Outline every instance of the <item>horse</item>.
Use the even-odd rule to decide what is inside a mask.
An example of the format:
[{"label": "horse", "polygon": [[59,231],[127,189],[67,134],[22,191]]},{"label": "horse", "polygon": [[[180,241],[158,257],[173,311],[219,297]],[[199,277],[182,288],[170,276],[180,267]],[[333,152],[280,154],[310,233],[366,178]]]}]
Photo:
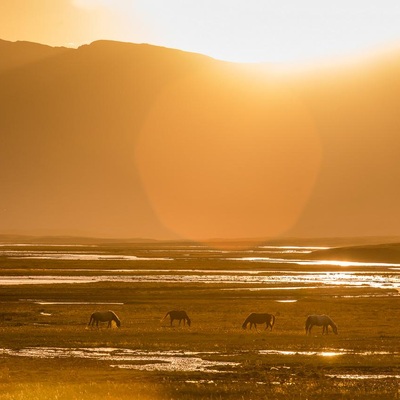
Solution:
[{"label": "horse", "polygon": [[108,322],[108,328],[111,328],[112,321],[115,321],[116,324],[119,329],[121,325],[121,322],[117,315],[112,311],[110,310],[108,311],[100,312],[96,312],[92,313],[89,321],[88,326],[94,326],[95,323],[98,328],[99,322]]},{"label": "horse", "polygon": [[181,325],[181,321],[183,320],[183,324],[185,325],[186,321],[189,327],[191,324],[191,319],[190,319],[185,311],[180,311],[172,310],[168,312],[162,320],[163,321],[169,314],[170,320],[170,325],[171,327],[174,320],[179,320],[179,325]]},{"label": "horse", "polygon": [[305,326],[306,334],[310,334],[313,326],[321,326],[323,327],[322,334],[328,334],[329,328],[329,326],[331,326],[334,333],[338,335],[338,330],[337,326],[334,322],[329,316],[325,315],[309,315],[306,320]]},{"label": "horse", "polygon": [[264,323],[266,324],[266,328],[264,329],[268,329],[269,326],[271,330],[271,332],[275,322],[275,316],[271,314],[265,313],[251,313],[245,320],[241,328],[246,329],[248,324],[250,323],[250,329],[252,329],[253,324],[256,329],[258,329],[257,328],[256,324],[260,324]]}]

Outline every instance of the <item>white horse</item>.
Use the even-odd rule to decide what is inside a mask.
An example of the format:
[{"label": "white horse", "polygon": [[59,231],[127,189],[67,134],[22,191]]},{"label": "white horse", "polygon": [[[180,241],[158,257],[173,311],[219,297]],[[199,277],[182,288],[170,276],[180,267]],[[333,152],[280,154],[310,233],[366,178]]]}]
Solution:
[{"label": "white horse", "polygon": [[334,333],[338,335],[338,331],[337,326],[334,322],[329,316],[325,315],[309,315],[306,320],[305,328],[306,330],[306,334],[310,334],[313,326],[322,326],[323,328],[322,334],[328,334],[328,330],[329,326],[331,326]]},{"label": "white horse", "polygon": [[121,322],[117,315],[112,311],[110,310],[108,311],[100,312],[96,312],[92,313],[89,321],[88,326],[93,326],[96,324],[97,328],[99,324],[99,322],[108,322],[108,328],[111,328],[111,324],[114,320],[118,328],[121,326]]}]

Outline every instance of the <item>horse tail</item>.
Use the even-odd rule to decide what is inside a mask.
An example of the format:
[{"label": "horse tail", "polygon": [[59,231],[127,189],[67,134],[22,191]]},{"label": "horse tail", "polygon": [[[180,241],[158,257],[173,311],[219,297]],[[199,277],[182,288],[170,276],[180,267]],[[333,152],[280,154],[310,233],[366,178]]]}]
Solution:
[{"label": "horse tail", "polygon": [[275,317],[272,313],[271,316],[271,320],[270,324],[271,330],[272,332],[272,329],[275,323]]},{"label": "horse tail", "polygon": [[308,333],[309,327],[310,317],[307,317],[305,324],[306,335]]}]

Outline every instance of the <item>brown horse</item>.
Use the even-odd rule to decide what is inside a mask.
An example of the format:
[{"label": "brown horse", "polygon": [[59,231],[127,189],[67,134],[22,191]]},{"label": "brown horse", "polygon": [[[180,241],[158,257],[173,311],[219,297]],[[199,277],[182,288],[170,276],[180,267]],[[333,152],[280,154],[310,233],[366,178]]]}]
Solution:
[{"label": "brown horse", "polygon": [[179,311],[174,310],[167,312],[167,313],[163,319],[164,320],[169,314],[170,320],[170,325],[171,327],[174,320],[178,320],[179,321],[179,325],[181,325],[181,321],[183,320],[183,324],[185,325],[186,321],[189,327],[191,325],[191,321],[186,312],[184,311]]},{"label": "brown horse", "polygon": [[338,330],[337,326],[334,322],[329,316],[325,315],[309,315],[306,320],[305,328],[306,330],[306,334],[310,334],[313,326],[321,326],[323,327],[322,334],[328,334],[329,328],[329,326],[331,326],[334,333],[338,335]]},{"label": "brown horse", "polygon": [[255,328],[257,328],[256,324],[260,324],[264,323],[266,324],[266,328],[264,329],[268,329],[269,326],[271,330],[271,332],[275,322],[275,316],[271,314],[265,313],[251,313],[246,319],[242,325],[243,330],[244,328],[245,330],[247,326],[250,322],[250,329],[252,329],[253,324]]},{"label": "brown horse", "polygon": [[108,322],[108,328],[111,328],[112,321],[114,321],[119,329],[120,325],[121,327],[121,321],[113,311],[109,310],[109,311],[100,312],[96,312],[92,313],[89,321],[88,326],[93,326],[96,324],[97,328],[100,322]]}]

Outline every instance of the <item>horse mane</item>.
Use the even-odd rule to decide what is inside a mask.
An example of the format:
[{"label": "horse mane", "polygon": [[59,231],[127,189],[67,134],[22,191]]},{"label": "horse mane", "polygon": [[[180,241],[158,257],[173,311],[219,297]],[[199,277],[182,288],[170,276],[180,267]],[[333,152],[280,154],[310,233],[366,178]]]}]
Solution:
[{"label": "horse mane", "polygon": [[166,317],[167,319],[168,314],[169,315],[171,311],[168,311],[164,317],[161,321],[163,321]]},{"label": "horse mane", "polygon": [[119,318],[116,314],[116,313],[111,310],[108,311],[111,312],[115,318],[119,321],[121,320]]}]

